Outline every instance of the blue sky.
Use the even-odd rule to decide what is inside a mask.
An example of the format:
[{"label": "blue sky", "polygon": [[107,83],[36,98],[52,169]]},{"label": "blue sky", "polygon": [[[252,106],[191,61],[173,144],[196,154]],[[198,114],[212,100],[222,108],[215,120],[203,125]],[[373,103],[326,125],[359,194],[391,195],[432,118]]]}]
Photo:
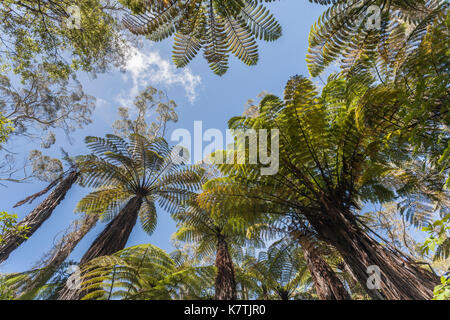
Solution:
[{"label": "blue sky", "polygon": [[[88,135],[101,136],[112,132],[111,125],[117,118],[117,108],[133,98],[136,93],[149,85],[165,90],[178,105],[179,122],[168,127],[168,138],[173,130],[179,128],[193,130],[194,121],[199,120],[203,121],[203,129],[215,128],[225,131],[228,119],[243,113],[247,99],[254,98],[263,90],[280,95],[289,77],[298,74],[308,76],[305,60],[308,44],[308,34],[311,26],[323,11],[325,7],[310,3],[305,0],[285,0],[267,5],[283,26],[283,37],[272,43],[259,42],[260,58],[258,66],[248,67],[235,58],[231,58],[229,71],[222,77],[214,76],[201,54],[185,69],[176,69],[171,61],[171,52],[172,38],[159,43],[148,43],[130,62],[126,73],[114,72],[100,75],[94,80],[85,75],[79,75],[85,92],[97,98],[97,107],[93,117],[93,123],[73,134],[71,144],[61,133],[57,134],[57,143],[47,154],[57,156],[60,145],[72,155],[89,153],[82,140]],[[73,211],[76,204],[89,190],[76,186],[70,190],[66,198],[57,208],[52,215],[32,237],[10,255],[9,259],[0,266],[0,272],[15,272],[28,270],[51,248],[54,241],[77,216]],[[46,187],[46,183],[34,182],[22,184],[10,184],[6,187],[0,186],[0,210],[18,214],[20,220],[44,198],[37,199],[34,203],[13,209],[14,203]],[[150,243],[169,251],[173,249],[170,242],[171,236],[175,230],[175,224],[166,212],[159,210],[157,230],[150,236],[143,232],[138,222],[126,246],[144,243]],[[79,244],[69,258],[79,260],[98,234],[107,225],[100,223]],[[14,140],[10,147],[26,156],[30,150],[36,148],[35,143],[23,140]]]}]

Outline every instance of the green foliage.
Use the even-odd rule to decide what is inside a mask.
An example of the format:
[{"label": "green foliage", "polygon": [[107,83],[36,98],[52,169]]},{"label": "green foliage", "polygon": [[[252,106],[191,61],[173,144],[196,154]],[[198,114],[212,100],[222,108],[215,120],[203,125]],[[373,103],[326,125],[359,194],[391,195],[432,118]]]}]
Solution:
[{"label": "green foliage", "polygon": [[[118,8],[107,1],[91,0],[82,0],[76,2],[81,14],[81,29],[75,29],[67,28],[64,23],[70,16],[68,9],[71,3],[46,0],[37,1],[23,0],[5,0],[0,3],[0,17],[1,43],[0,67],[3,72],[9,70],[25,79],[33,77],[33,65],[41,64],[48,75],[52,78],[62,78],[67,79],[69,75],[79,70],[95,73],[104,71],[114,65],[122,65],[125,61],[125,43],[120,33],[120,26],[115,18]],[[67,56],[72,58],[67,62]]]},{"label": "green foliage", "polygon": [[175,235],[176,239],[190,243],[196,244],[196,255],[200,258],[210,256],[214,256],[216,252],[218,240],[222,239],[226,241],[231,254],[238,249],[246,246],[250,246],[256,248],[260,248],[265,245],[256,233],[250,234],[247,230],[257,221],[252,221],[243,216],[229,215],[223,212],[219,214],[212,214],[207,211],[200,208],[195,197],[184,209],[179,211],[172,215],[177,222],[178,230]]},{"label": "green foliage", "polygon": [[5,143],[8,138],[9,134],[13,132],[14,131],[14,127],[12,125],[11,121],[7,118],[1,115],[3,114],[0,111],[0,144]]},{"label": "green foliage", "polygon": [[[383,59],[389,56],[390,63],[400,65],[398,58],[414,49],[422,38],[426,29],[447,7],[445,1],[434,0],[430,1],[415,0],[411,1],[398,0],[388,1],[384,0],[342,1],[337,0],[329,7],[312,27],[309,38],[309,46],[307,60],[309,71],[312,76],[317,76],[334,61],[341,59],[341,67],[346,72],[350,72],[354,68],[363,68],[369,66],[379,59]],[[374,5],[380,9],[380,28],[366,28],[366,22],[371,16],[368,12],[368,8]],[[409,33],[404,33],[407,28]]]},{"label": "green foliage", "polygon": [[159,41],[174,35],[173,60],[177,67],[184,67],[195,57],[203,47],[204,55],[214,73],[222,75],[228,70],[228,54],[232,53],[247,65],[255,65],[258,60],[258,48],[256,40],[274,41],[280,37],[282,32],[280,26],[275,19],[259,0],[243,0],[186,1],[174,0],[165,1],[119,0],[133,12],[124,19],[125,26],[135,34],[145,35],[153,41]]},{"label": "green foliage", "polygon": [[260,287],[258,291],[258,297],[261,299],[267,299],[270,295],[274,295],[276,299],[288,299],[293,298],[300,285],[311,285],[311,279],[309,275],[307,266],[300,248],[283,239],[271,245],[266,252],[260,251],[257,258],[248,257],[244,265],[244,269],[260,283]]},{"label": "green foliage", "polygon": [[[370,130],[394,148],[407,142],[416,157],[425,157],[435,167],[448,176],[450,142],[447,128],[450,122],[448,107],[448,88],[450,79],[448,71],[448,41],[441,41],[448,38],[449,15],[447,2],[435,0],[429,1],[389,1],[381,0],[373,1],[338,1],[329,8],[312,28],[309,39],[310,45],[307,60],[311,76],[317,76],[335,61],[340,60],[340,67],[351,88],[360,88],[361,82],[366,85],[359,100],[356,111],[356,121],[360,130]],[[367,7],[375,5],[381,9],[380,29],[369,29],[365,27],[365,22]]]},{"label": "green foliage", "polygon": [[82,267],[83,279],[82,288],[90,291],[83,299],[111,300],[109,299],[134,300],[185,299],[199,299],[204,288],[210,287],[213,280],[213,269],[209,267],[196,267],[179,265],[166,252],[152,245],[148,244],[127,248],[118,252],[111,256],[106,256],[94,259]]},{"label": "green foliage", "polygon": [[78,164],[83,173],[83,184],[88,187],[92,187],[96,189],[86,196],[77,204],[76,211],[81,212],[100,214],[104,220],[111,220],[120,210],[126,202],[134,196],[142,197],[143,201],[139,214],[143,230],[150,234],[154,231],[157,221],[156,202],[165,210],[173,212],[194,194],[194,191],[200,189],[202,181],[199,167],[186,167],[178,161],[180,156],[170,148],[165,140],[161,138],[150,140],[138,134],[133,134],[126,140],[116,135],[107,135],[106,138],[88,137],[85,140],[88,147],[94,153],[78,158]]},{"label": "green foliage", "polygon": [[219,166],[223,174],[229,176],[210,181],[205,185],[206,191],[201,197],[203,205],[213,210],[219,206],[230,206],[229,211],[243,212],[248,208],[249,212],[255,212],[255,207],[267,212],[289,212],[296,211],[313,216],[320,213],[324,201],[331,202],[336,206],[344,208],[358,207],[357,201],[376,201],[383,202],[393,199],[395,192],[381,181],[392,169],[384,154],[380,152],[381,146],[373,136],[366,135],[359,131],[355,124],[354,106],[358,98],[358,92],[350,91],[345,81],[339,78],[331,78],[320,96],[311,81],[301,77],[294,77],[286,85],[284,101],[274,96],[268,95],[261,101],[259,116],[254,118],[239,117],[233,118],[229,121],[230,128],[279,129],[279,169],[276,175],[260,176],[261,164],[253,165],[224,164]]},{"label": "green foliage", "polygon": [[0,274],[0,300],[13,300],[14,298],[14,290],[8,285],[4,279],[4,275]]},{"label": "green foliage", "polygon": [[442,276],[441,279],[441,284],[435,287],[433,300],[450,300],[450,277],[445,278],[447,277]]},{"label": "green foliage", "polygon": [[19,225],[17,224],[17,220],[18,216],[15,214],[8,214],[7,212],[3,211],[1,212],[0,213],[0,244],[4,243],[3,242],[3,238],[8,234],[9,235],[19,235],[25,239],[29,239],[26,235],[26,231],[30,228],[27,226]]},{"label": "green foliage", "polygon": [[422,228],[422,231],[428,232],[429,236],[425,241],[421,247],[422,253],[428,255],[434,251],[434,260],[439,259],[447,259],[450,254],[450,214],[448,214],[441,219],[437,220]]},{"label": "green foliage", "polygon": [[[37,268],[24,272],[5,274],[0,274],[0,300],[3,299],[11,300],[20,299],[29,300],[33,299],[40,300],[56,300],[58,293],[64,286],[70,275],[66,272],[68,267],[77,264],[73,261],[65,261],[55,269],[52,269],[49,278],[42,285],[32,292],[28,292],[30,284],[32,284],[34,279],[42,273],[49,272],[49,267]],[[2,294],[6,295],[2,299]]]}]

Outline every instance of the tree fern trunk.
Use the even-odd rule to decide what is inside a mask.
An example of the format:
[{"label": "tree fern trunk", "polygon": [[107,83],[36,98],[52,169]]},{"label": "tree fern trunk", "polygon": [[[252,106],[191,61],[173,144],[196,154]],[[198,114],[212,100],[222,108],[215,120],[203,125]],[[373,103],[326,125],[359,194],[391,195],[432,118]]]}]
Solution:
[{"label": "tree fern trunk", "polygon": [[[110,255],[125,248],[125,246],[132,231],[137,221],[138,213],[143,201],[141,197],[136,196],[131,199],[128,202],[115,218],[109,223],[96,239],[82,258],[80,262],[81,265],[101,256]],[[78,300],[87,293],[79,290],[72,290],[66,285],[61,292],[57,300]]]},{"label": "tree fern trunk", "polygon": [[[370,296],[374,299],[410,299],[414,300],[419,299],[430,299],[433,295],[433,288],[437,285],[439,280],[437,276],[426,270],[419,267],[396,251],[384,247],[368,235],[354,222],[350,220],[350,215],[338,210],[331,205],[326,204],[324,210],[326,214],[319,216],[312,216],[308,217],[311,223],[322,239],[335,247],[340,253],[358,280]],[[373,277],[373,273],[368,273],[368,266],[375,266],[379,268],[381,273],[380,289],[370,289],[367,284],[369,277]]]},{"label": "tree fern trunk", "polygon": [[45,262],[45,265],[40,273],[27,285],[27,289],[20,297],[20,299],[33,299],[39,289],[52,277],[55,272],[68,257],[76,246],[83,238],[96,224],[99,216],[95,214],[87,214],[81,219],[77,221],[78,225],[75,225],[73,231],[63,238],[62,242],[59,244],[54,253],[49,260]]},{"label": "tree fern trunk", "polygon": [[215,281],[215,300],[232,300],[236,299],[236,284],[235,280],[234,267],[232,259],[229,253],[227,244],[225,240],[222,236],[219,236],[217,246],[216,258],[215,265],[217,269],[217,273]]},{"label": "tree fern trunk", "polygon": [[25,226],[29,227],[24,234],[7,234],[4,238],[4,244],[0,246],[0,263],[7,259],[11,253],[17,248],[26,240],[23,235],[29,237],[49,218],[53,211],[65,197],[67,193],[76,181],[79,175],[79,171],[72,171],[66,178],[61,181],[45,200],[23,219],[18,225],[21,226]]},{"label": "tree fern trunk", "polygon": [[279,295],[280,299],[284,301],[288,301],[290,297],[289,292],[285,290],[284,290],[280,292],[279,291]]},{"label": "tree fern trunk", "polygon": [[317,251],[317,249],[311,244],[301,241],[304,255],[307,265],[312,277],[317,294],[320,300],[350,300],[351,298],[344,286],[336,274]]}]

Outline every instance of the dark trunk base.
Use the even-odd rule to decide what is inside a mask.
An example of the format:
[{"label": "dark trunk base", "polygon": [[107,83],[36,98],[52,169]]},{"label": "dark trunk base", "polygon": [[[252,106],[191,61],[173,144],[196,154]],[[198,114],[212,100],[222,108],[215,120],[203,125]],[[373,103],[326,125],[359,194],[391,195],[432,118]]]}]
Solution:
[{"label": "dark trunk base", "polygon": [[232,259],[229,253],[227,244],[223,237],[219,237],[218,241],[215,265],[217,269],[217,273],[215,281],[215,300],[232,300],[236,299],[236,285],[235,280],[234,267]]}]

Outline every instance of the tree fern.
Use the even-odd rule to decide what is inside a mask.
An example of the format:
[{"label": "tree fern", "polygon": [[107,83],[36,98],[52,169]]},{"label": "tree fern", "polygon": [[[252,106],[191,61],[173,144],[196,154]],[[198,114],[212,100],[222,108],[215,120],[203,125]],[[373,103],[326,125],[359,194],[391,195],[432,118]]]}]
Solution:
[{"label": "tree fern", "polygon": [[[106,256],[95,259],[82,267],[83,277],[82,288],[89,292],[83,299],[114,300],[150,300],[193,297],[200,298],[201,288],[208,286],[207,282],[211,280],[211,269],[206,267],[178,266],[171,256],[162,250],[152,245],[140,245],[127,248],[110,256]],[[179,295],[182,290],[184,295]]]},{"label": "tree fern", "polygon": [[157,41],[162,40],[175,34],[173,50],[173,61],[179,67],[185,67],[197,54],[203,47],[204,55],[214,73],[222,76],[228,69],[228,56],[230,52],[248,65],[255,65],[258,60],[258,51],[256,40],[274,41],[282,35],[281,27],[275,19],[259,0],[205,1],[194,0],[190,1],[171,0],[167,1],[149,1],[145,0],[135,1],[121,0],[133,12],[125,17],[124,24],[134,34],[146,35],[150,40]]}]

